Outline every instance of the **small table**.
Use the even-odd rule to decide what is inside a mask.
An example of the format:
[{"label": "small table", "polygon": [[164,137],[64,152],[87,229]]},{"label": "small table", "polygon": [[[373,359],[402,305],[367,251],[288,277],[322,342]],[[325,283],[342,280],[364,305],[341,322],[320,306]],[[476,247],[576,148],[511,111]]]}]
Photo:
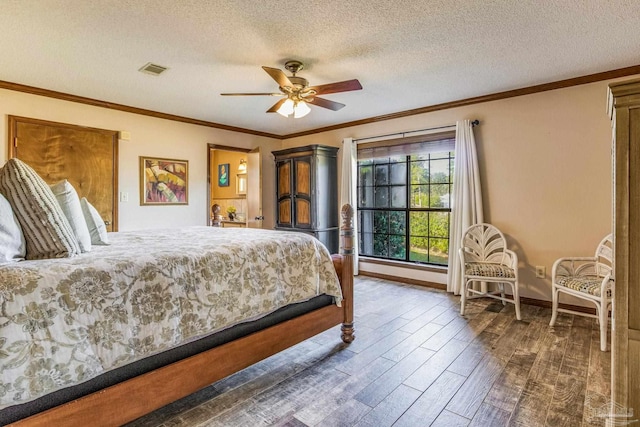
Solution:
[{"label": "small table", "polygon": [[242,228],[246,227],[246,222],[244,221],[230,220],[224,219],[226,220],[221,220],[220,223],[222,227],[229,227],[233,228],[234,227],[238,228],[238,227]]}]

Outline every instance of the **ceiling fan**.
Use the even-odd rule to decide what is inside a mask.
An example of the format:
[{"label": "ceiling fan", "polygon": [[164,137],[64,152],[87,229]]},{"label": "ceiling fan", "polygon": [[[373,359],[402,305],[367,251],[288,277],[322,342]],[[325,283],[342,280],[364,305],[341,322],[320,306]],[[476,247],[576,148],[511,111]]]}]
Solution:
[{"label": "ceiling fan", "polygon": [[310,109],[306,103],[336,111],[346,106],[344,104],[328,100],[317,96],[326,94],[358,90],[362,89],[360,82],[356,79],[315,86],[309,86],[308,81],[304,78],[295,75],[304,68],[303,62],[293,60],[285,62],[285,68],[292,73],[292,76],[286,76],[284,72],[279,69],[263,66],[262,68],[279,84],[280,93],[222,93],[223,96],[283,96],[287,98],[282,99],[272,106],[266,113],[271,113],[276,112],[286,117],[293,114],[295,118],[303,117],[309,113]]}]

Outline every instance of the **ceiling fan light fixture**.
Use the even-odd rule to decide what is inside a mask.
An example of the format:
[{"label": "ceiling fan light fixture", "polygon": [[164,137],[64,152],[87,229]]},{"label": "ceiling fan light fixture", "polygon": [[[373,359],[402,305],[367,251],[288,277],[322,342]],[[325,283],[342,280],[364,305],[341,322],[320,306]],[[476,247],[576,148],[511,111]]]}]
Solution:
[{"label": "ceiling fan light fixture", "polygon": [[295,104],[294,111],[294,118],[300,118],[306,116],[311,110],[307,104],[307,103],[303,101],[300,101]]},{"label": "ceiling fan light fixture", "polygon": [[294,111],[294,105],[295,107],[293,100],[289,99],[287,99],[280,107],[276,112],[281,115],[285,117],[287,117],[293,113]]}]

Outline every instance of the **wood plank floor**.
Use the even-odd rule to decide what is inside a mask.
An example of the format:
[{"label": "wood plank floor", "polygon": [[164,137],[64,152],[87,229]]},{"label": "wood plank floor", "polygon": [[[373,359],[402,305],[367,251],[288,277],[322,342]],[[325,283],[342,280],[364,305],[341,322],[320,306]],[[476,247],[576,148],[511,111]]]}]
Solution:
[{"label": "wood plank floor", "polygon": [[129,426],[277,426],[286,427],[323,426],[581,426],[588,427],[604,425],[597,412],[610,396],[610,352],[600,352],[597,324],[592,319],[560,313],[555,328],[549,328],[550,310],[528,305],[522,305],[522,321],[516,321],[512,303],[505,306],[493,300],[475,300],[469,303],[466,316],[459,316],[459,298],[441,291],[359,276],[355,285],[355,312],[356,340],[348,346],[339,340],[339,328],[334,328],[212,385],[199,392],[133,422]]}]

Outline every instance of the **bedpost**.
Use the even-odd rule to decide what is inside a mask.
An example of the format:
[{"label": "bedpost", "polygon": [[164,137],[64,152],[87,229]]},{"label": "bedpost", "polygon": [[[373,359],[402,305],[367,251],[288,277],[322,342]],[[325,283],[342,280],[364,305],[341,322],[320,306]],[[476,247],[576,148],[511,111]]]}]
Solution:
[{"label": "bedpost", "polygon": [[354,211],[351,205],[345,203],[341,210],[342,223],[340,231],[341,243],[341,254],[343,258],[342,271],[342,283],[344,318],[341,330],[342,331],[341,338],[346,343],[350,343],[355,339],[353,321],[353,301],[354,297],[353,286],[354,279],[353,258],[354,231],[353,226],[353,219]]}]

